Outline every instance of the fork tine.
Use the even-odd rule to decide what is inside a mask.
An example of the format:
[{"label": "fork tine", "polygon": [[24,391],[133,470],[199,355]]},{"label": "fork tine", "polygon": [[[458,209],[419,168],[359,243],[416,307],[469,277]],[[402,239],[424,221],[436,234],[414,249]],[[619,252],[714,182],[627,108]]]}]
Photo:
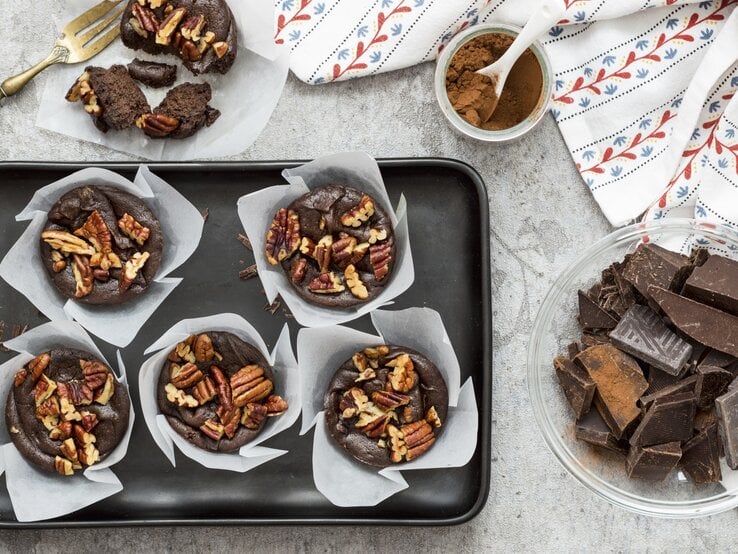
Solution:
[{"label": "fork tine", "polygon": [[110,12],[114,8],[124,0],[105,0],[91,8],[70,22],[64,27],[63,32],[66,36],[70,37],[83,30]]},{"label": "fork tine", "polygon": [[116,19],[122,14],[125,8],[120,8],[100,23],[88,31],[74,38],[82,47],[94,38],[111,24]]},{"label": "fork tine", "polygon": [[84,58],[82,59],[88,59],[96,55],[120,35],[120,26],[115,26],[90,45],[83,48],[82,51]]}]

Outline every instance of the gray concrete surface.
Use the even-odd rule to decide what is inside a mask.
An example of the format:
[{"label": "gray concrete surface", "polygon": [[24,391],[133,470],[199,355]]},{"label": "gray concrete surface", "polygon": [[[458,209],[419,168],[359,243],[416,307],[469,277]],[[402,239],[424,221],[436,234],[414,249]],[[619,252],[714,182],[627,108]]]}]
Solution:
[{"label": "gray concrete surface", "polygon": [[[547,118],[535,133],[512,146],[490,147],[458,137],[445,125],[435,104],[431,87],[432,67],[428,65],[372,78],[313,89],[291,78],[270,123],[257,142],[237,159],[254,160],[309,158],[347,149],[362,149],[378,157],[407,156],[441,156],[461,159],[476,167],[487,183],[491,210],[492,266],[495,325],[494,394],[492,480],[488,504],[480,515],[468,524],[452,528],[196,528],[0,531],[0,551],[147,551],[202,552],[206,551],[365,552],[396,551],[580,551],[596,548],[609,551],[726,551],[734,548],[735,511],[708,519],[674,522],[637,516],[606,504],[584,489],[559,466],[540,439],[529,405],[525,379],[525,358],[530,330],[540,302],[551,282],[585,244],[608,233],[608,225],[577,174],[552,118]],[[0,106],[0,160],[108,161],[129,159],[124,155],[34,128],[33,123],[44,80],[42,76],[21,95]],[[46,54],[44,46],[33,41],[36,36],[53,36],[52,26],[44,7],[33,7],[0,20],[0,35],[4,44],[0,75],[7,74]]]}]

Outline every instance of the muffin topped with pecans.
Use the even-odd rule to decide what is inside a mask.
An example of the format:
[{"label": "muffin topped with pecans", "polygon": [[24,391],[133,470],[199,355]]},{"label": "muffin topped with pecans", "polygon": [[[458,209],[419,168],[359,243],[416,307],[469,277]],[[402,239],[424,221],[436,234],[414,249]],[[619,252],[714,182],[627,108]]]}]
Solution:
[{"label": "muffin topped with pecans", "polygon": [[40,238],[41,258],[53,283],[62,295],[89,304],[119,304],[143,293],[153,280],[160,264],[163,248],[163,239],[160,223],[143,200],[125,191],[110,186],[83,186],[71,190],[62,196],[48,213],[48,219]]},{"label": "muffin topped with pecans", "polygon": [[195,446],[212,452],[232,452],[255,439],[263,428],[268,418],[282,415],[288,408],[287,402],[275,393],[275,383],[272,369],[258,349],[231,333],[212,331],[190,336],[187,340],[178,343],[170,353],[161,371],[157,389],[157,401],[160,410],[174,430]]},{"label": "muffin topped with pecans", "polygon": [[288,280],[297,294],[308,302],[329,307],[346,308],[367,302],[378,296],[390,280],[396,256],[396,246],[393,226],[387,211],[370,196],[356,189],[338,185],[323,185],[298,198],[286,207],[278,209],[267,233],[265,250],[268,262],[273,265],[280,265],[287,274]]},{"label": "muffin topped with pecans", "polygon": [[142,50],[150,54],[170,54],[178,56],[186,67],[195,75],[206,73],[227,73],[235,61],[238,48],[238,39],[235,19],[227,3],[223,0],[130,0],[123,14],[121,22],[121,39],[126,46],[135,50]]},{"label": "muffin topped with pecans", "polygon": [[57,348],[40,354],[17,372],[6,402],[5,419],[11,439],[24,458],[43,470],[69,476],[104,459],[120,443],[129,426],[130,399],[124,386],[117,380],[109,367],[90,353],[73,349]]},{"label": "muffin topped with pecans", "polygon": [[330,435],[346,452],[359,461],[372,466],[383,467],[412,461],[431,449],[446,419],[448,404],[448,392],[446,384],[438,368],[423,354],[403,346],[379,345],[358,351],[337,370],[330,383],[324,398],[325,420]]}]

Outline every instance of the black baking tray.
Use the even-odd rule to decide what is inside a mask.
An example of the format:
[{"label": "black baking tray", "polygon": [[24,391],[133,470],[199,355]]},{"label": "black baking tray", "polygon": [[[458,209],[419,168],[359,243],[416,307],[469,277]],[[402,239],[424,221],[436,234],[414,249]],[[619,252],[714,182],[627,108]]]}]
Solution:
[{"label": "black baking tray", "polygon": [[[207,469],[177,453],[177,468],[173,468],[153,441],[141,416],[136,419],[127,457],[113,468],[126,488],[120,493],[72,514],[51,521],[20,523],[15,520],[3,477],[0,481],[0,527],[21,528],[167,525],[282,524],[344,524],[451,525],[466,522],[481,511],[489,494],[492,393],[492,332],[488,201],[483,181],[475,170],[462,162],[445,159],[387,159],[379,162],[390,198],[395,206],[401,194],[407,197],[409,225],[416,276],[413,286],[396,300],[391,310],[424,305],[440,312],[460,362],[462,382],[472,376],[480,415],[477,449],[469,464],[460,468],[403,472],[410,487],[372,508],[336,508],[314,488],[311,464],[313,431],[299,437],[299,422],[264,445],[290,452],[245,474]],[[143,351],[170,326],[181,319],[235,311],[255,325],[271,350],[286,320],[294,343],[299,326],[280,309],[273,315],[264,310],[266,302],[259,279],[239,280],[238,271],[253,262],[252,254],[236,239],[241,229],[235,205],[239,196],[282,182],[281,171],[302,162],[251,162],[247,163],[153,163],[148,166],[201,209],[209,212],[201,243],[189,261],[170,276],[185,278],[143,327],[132,344],[122,351],[128,374],[134,410],[140,411],[137,372],[144,358]],[[2,187],[0,255],[4,255],[28,224],[13,221],[35,190],[84,167],[104,167],[132,179],[139,165],[132,163],[8,163],[0,163],[0,183]],[[28,300],[0,280],[0,318],[6,322],[5,338],[9,338],[13,324],[35,326],[47,321]],[[347,325],[363,331],[372,331],[368,315]],[[115,348],[93,337],[109,360],[115,360]],[[12,354],[0,354],[0,363],[8,360]]]}]

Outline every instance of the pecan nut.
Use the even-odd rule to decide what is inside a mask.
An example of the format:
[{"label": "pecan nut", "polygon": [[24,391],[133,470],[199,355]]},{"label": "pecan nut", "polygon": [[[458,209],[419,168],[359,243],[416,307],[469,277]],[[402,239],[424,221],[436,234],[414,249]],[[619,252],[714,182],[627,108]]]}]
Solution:
[{"label": "pecan nut", "polygon": [[22,385],[25,381],[28,375],[28,371],[25,369],[23,369],[19,371],[14,375],[14,386],[17,387]]},{"label": "pecan nut", "polygon": [[32,377],[34,382],[38,380],[47,368],[51,361],[51,357],[49,353],[43,353],[37,356],[32,360],[28,364],[28,368],[31,372]]},{"label": "pecan nut", "polygon": [[345,288],[341,283],[340,279],[332,272],[328,273],[323,273],[311,281],[308,285],[308,290],[317,294],[330,294],[343,292]]},{"label": "pecan nut", "polygon": [[60,451],[63,456],[71,462],[75,466],[81,467],[78,454],[76,445],[74,439],[70,438],[64,440],[60,447]]},{"label": "pecan nut", "polygon": [[52,268],[55,273],[59,273],[65,269],[67,265],[67,263],[63,255],[57,250],[52,250],[51,254],[52,264]]},{"label": "pecan nut", "polygon": [[71,461],[67,459],[57,455],[55,458],[55,468],[56,472],[62,475],[66,476],[70,476],[74,474],[73,465]]},{"label": "pecan nut", "polygon": [[331,246],[333,263],[342,268],[347,266],[357,244],[357,239],[354,237],[346,236],[334,242]]},{"label": "pecan nut", "polygon": [[386,229],[380,229],[372,228],[369,232],[369,238],[367,239],[369,244],[372,245],[380,241],[383,241],[387,239],[388,234]]},{"label": "pecan nut", "polygon": [[100,460],[100,456],[99,452],[96,447],[92,443],[88,443],[82,448],[78,450],[78,454],[80,462],[84,465],[88,466],[92,465]]},{"label": "pecan nut", "polygon": [[183,37],[188,40],[196,42],[200,40],[202,32],[206,24],[205,16],[201,14],[201,15],[189,17],[181,26],[180,31]]},{"label": "pecan nut", "polygon": [[179,53],[182,59],[189,61],[199,61],[202,57],[202,53],[199,49],[197,44],[190,40],[185,40],[181,42]]},{"label": "pecan nut", "polygon": [[389,266],[393,259],[391,253],[391,245],[385,242],[372,245],[369,249],[370,261],[376,279],[379,281],[383,280],[389,272]]},{"label": "pecan nut", "polygon": [[50,430],[49,438],[53,440],[65,440],[71,436],[73,431],[73,425],[71,421],[61,421],[58,426]]},{"label": "pecan nut", "polygon": [[42,232],[41,238],[54,249],[65,253],[91,256],[96,253],[94,247],[82,239],[66,231],[50,230]]},{"label": "pecan nut", "polygon": [[118,221],[118,226],[130,239],[134,241],[140,246],[142,246],[150,236],[150,229],[144,226],[137,221],[129,213],[124,213],[122,217]]},{"label": "pecan nut", "polygon": [[54,392],[57,388],[57,383],[49,378],[45,375],[42,375],[40,379],[36,383],[34,390],[34,394],[35,404],[37,408],[45,402]]},{"label": "pecan nut", "polygon": [[261,428],[267,416],[267,408],[264,404],[252,403],[248,403],[244,408],[241,423],[245,428],[252,430],[257,430]]},{"label": "pecan nut", "polygon": [[94,397],[94,401],[99,404],[103,405],[107,404],[112,397],[115,391],[115,381],[112,373],[108,372],[105,383],[101,389],[96,393]]},{"label": "pecan nut", "polygon": [[121,294],[130,288],[139,272],[143,267],[150,256],[150,252],[136,252],[130,259],[126,261],[122,276],[119,282],[119,290]]},{"label": "pecan nut", "polygon": [[206,334],[201,334],[197,336],[194,345],[195,358],[197,362],[208,362],[215,358],[215,352],[211,338]]},{"label": "pecan nut", "polygon": [[231,376],[230,382],[233,392],[233,400],[235,405],[241,407],[249,403],[257,402],[268,397],[273,389],[273,385],[272,381],[264,377],[264,371],[261,367],[254,365],[250,365],[242,368]]},{"label": "pecan nut", "polygon": [[268,231],[266,239],[266,251],[267,259],[271,265],[276,265],[293,254],[299,246],[301,241],[299,216],[295,211],[282,208],[277,211]]},{"label": "pecan nut", "polygon": [[[210,373],[215,383],[218,398],[221,406],[228,410],[230,410],[234,404],[233,397],[232,386],[221,370],[216,366],[210,366]],[[237,403],[236,406],[241,407]]]},{"label": "pecan nut", "polygon": [[184,389],[195,385],[203,379],[204,375],[197,365],[189,362],[182,366],[174,363],[170,364],[170,381],[177,389]]},{"label": "pecan nut", "polygon": [[417,375],[414,369],[414,365],[408,354],[401,354],[386,364],[389,367],[394,368],[392,372],[388,374],[388,381],[395,392],[406,393],[414,387],[417,379]]},{"label": "pecan nut", "polygon": [[376,391],[371,394],[372,401],[379,407],[386,411],[394,409],[400,406],[404,406],[410,402],[410,397],[406,395],[390,391]]},{"label": "pecan nut", "polygon": [[437,412],[435,406],[431,406],[426,413],[425,420],[434,427],[439,428],[442,426],[442,422]]},{"label": "pecan nut", "polygon": [[199,405],[197,400],[192,396],[187,394],[182,390],[175,387],[172,383],[168,383],[165,387],[166,396],[168,401],[181,407],[193,408]]},{"label": "pecan nut", "polygon": [[219,41],[212,44],[212,46],[216,54],[219,59],[223,58],[227,53],[230,47],[228,43],[223,41]]},{"label": "pecan nut", "polygon": [[163,114],[146,113],[140,116],[135,122],[136,126],[144,131],[144,133],[153,138],[163,138],[168,136],[176,130],[180,124],[179,120],[173,117]]},{"label": "pecan nut", "polygon": [[286,412],[289,407],[288,402],[278,395],[270,395],[266,400],[264,405],[267,409],[267,416],[272,417],[281,415]]},{"label": "pecan nut", "polygon": [[368,401],[368,398],[362,389],[357,387],[353,387],[344,393],[339,404],[339,409],[341,412],[341,417],[345,419],[349,419],[361,412]]},{"label": "pecan nut", "polygon": [[207,436],[215,441],[219,441],[223,436],[225,432],[225,428],[221,423],[214,419],[207,419],[204,424],[199,427],[200,431]]},{"label": "pecan nut", "polygon": [[157,28],[155,42],[161,45],[169,45],[176,30],[182,20],[185,16],[187,12],[186,8],[180,7],[171,11],[167,16],[160,24]]},{"label": "pecan nut", "polygon": [[291,266],[290,275],[293,283],[297,284],[301,283],[304,279],[306,274],[307,264],[307,259],[301,257],[297,257],[293,262]]},{"label": "pecan nut", "polygon": [[85,431],[91,431],[99,422],[97,415],[95,413],[87,411],[81,411],[82,418],[80,422]]},{"label": "pecan nut", "polygon": [[352,295],[359,299],[366,300],[369,295],[368,291],[361,279],[354,265],[348,265],[345,270],[344,276],[345,274],[346,283]]},{"label": "pecan nut", "polygon": [[404,441],[407,448],[407,452],[405,456],[406,460],[410,461],[418,457],[422,454],[428,451],[435,441],[435,437],[432,427],[428,422],[423,420],[402,426],[400,430],[404,437]]},{"label": "pecan nut", "polygon": [[374,202],[368,195],[363,195],[359,201],[358,205],[350,210],[341,217],[341,224],[347,227],[359,227],[368,220],[375,213]]},{"label": "pecan nut", "polygon": [[221,405],[216,409],[216,413],[223,426],[223,430],[228,439],[232,439],[235,435],[242,415],[240,407],[233,407],[229,410],[224,409]]},{"label": "pecan nut", "polygon": [[217,395],[217,391],[211,377],[206,375],[204,379],[197,383],[192,393],[199,403],[201,405],[211,400]]},{"label": "pecan nut", "polygon": [[106,383],[109,372],[106,366],[99,362],[91,360],[80,360],[80,366],[83,372],[85,384],[93,391],[101,387]]},{"label": "pecan nut", "polygon": [[98,210],[94,210],[88,217],[82,227],[73,232],[74,234],[88,240],[93,246],[97,252],[107,253],[112,251],[112,236],[107,226]]},{"label": "pecan nut", "polygon": [[331,235],[323,236],[316,245],[311,255],[315,259],[319,266],[320,272],[323,273],[327,272],[330,266],[332,254],[333,238]]},{"label": "pecan nut", "polygon": [[89,258],[77,254],[73,254],[72,270],[76,285],[75,294],[75,298],[82,298],[89,295],[92,292],[94,284],[94,275],[91,267]]},{"label": "pecan nut", "polygon": [[147,32],[146,37],[148,37],[148,32],[157,33],[159,26],[159,22],[155,13],[149,8],[136,3],[131,6],[132,14],[142,30]]}]

